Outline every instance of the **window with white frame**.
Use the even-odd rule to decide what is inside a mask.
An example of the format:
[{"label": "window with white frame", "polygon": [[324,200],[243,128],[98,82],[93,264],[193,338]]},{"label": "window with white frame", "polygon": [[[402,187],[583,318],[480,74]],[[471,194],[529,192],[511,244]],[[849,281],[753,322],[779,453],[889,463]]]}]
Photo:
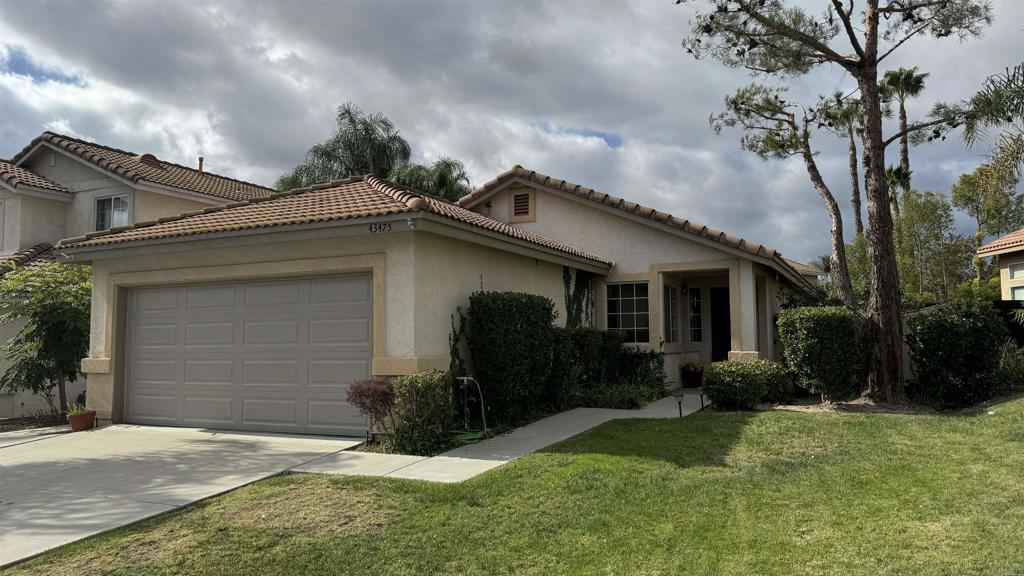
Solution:
[{"label": "window with white frame", "polygon": [[95,230],[99,231],[121,226],[125,226],[129,224],[128,211],[128,195],[120,195],[111,197],[99,198],[96,201],[95,218]]},{"label": "window with white frame", "polygon": [[1024,263],[1016,263],[1009,266],[1009,275],[1010,279],[1014,280],[1019,279],[1024,279]]},{"label": "window with white frame", "polygon": [[1017,301],[1024,301],[1024,287],[1012,287],[1011,290],[1011,296],[1012,300]]},{"label": "window with white frame", "polygon": [[607,329],[621,332],[626,343],[646,343],[650,342],[648,283],[624,283],[607,285]]},{"label": "window with white frame", "polygon": [[664,337],[666,343],[677,343],[680,339],[679,295],[679,287],[665,285],[663,292],[664,320]]},{"label": "window with white frame", "polygon": [[702,289],[699,287],[691,287],[688,291],[689,341],[692,343],[703,343],[703,312]]}]

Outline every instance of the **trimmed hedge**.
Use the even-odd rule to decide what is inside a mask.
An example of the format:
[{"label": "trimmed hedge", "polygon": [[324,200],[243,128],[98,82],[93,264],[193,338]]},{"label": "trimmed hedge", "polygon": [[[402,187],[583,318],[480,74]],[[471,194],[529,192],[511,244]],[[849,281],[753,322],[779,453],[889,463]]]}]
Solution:
[{"label": "trimmed hedge", "polygon": [[474,293],[470,298],[468,341],[475,379],[481,384],[489,421],[517,423],[544,411],[550,400],[549,379],[554,341],[553,324],[556,316],[554,303],[548,298],[529,294],[487,291]]},{"label": "trimmed hedge", "polygon": [[907,390],[914,399],[944,408],[960,408],[970,406],[990,398],[996,389],[1001,346],[1007,338],[1007,332],[999,315],[990,304],[971,301],[961,301],[931,307],[909,315],[906,339],[913,363],[914,377]]},{"label": "trimmed hedge", "polygon": [[453,426],[453,394],[452,381],[449,371],[434,371],[396,377],[392,384],[394,394],[392,448],[395,452],[407,454],[430,455],[448,447]]},{"label": "trimmed hedge", "polygon": [[722,361],[713,363],[704,370],[704,392],[716,407],[728,409],[751,409],[758,403],[764,401],[772,401],[783,396],[789,388],[789,374],[783,365],[768,360],[760,359],[752,362]]},{"label": "trimmed hedge", "polygon": [[841,399],[861,391],[860,373],[859,320],[849,309],[837,307],[803,307],[784,310],[779,314],[777,322],[778,337],[782,345],[785,361],[801,386],[830,400]]},{"label": "trimmed hedge", "polygon": [[580,406],[626,408],[638,407],[663,395],[665,380],[663,354],[658,351],[646,351],[624,346],[620,334],[589,328],[558,328],[553,325],[556,316],[553,302],[544,297],[521,293],[477,292],[470,297],[467,338],[475,378],[481,383],[489,423],[514,425],[551,412]]}]

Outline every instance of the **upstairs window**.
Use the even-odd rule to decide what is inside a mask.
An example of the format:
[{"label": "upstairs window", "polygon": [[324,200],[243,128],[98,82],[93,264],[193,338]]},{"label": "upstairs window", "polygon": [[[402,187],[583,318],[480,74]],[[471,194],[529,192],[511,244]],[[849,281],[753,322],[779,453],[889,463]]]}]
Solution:
[{"label": "upstairs window", "polygon": [[127,195],[121,195],[117,196],[96,199],[96,207],[95,230],[100,231],[129,224],[128,211],[128,199]]},{"label": "upstairs window", "polygon": [[1014,280],[1019,279],[1024,279],[1024,263],[1016,263],[1009,266],[1009,275],[1010,279]]},{"label": "upstairs window", "polygon": [[510,222],[530,222],[535,221],[535,195],[533,190],[529,189],[520,189],[511,191]]},{"label": "upstairs window", "polygon": [[607,329],[620,332],[623,336],[626,343],[646,343],[650,342],[648,283],[636,283],[608,284],[607,289]]}]

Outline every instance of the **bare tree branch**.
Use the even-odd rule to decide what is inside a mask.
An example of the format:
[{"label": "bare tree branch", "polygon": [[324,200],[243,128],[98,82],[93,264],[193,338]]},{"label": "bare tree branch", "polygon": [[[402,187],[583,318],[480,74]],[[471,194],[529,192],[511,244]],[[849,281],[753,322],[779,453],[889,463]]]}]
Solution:
[{"label": "bare tree branch", "polygon": [[848,14],[843,8],[841,0],[832,0],[834,7],[842,22],[852,46],[859,57],[863,59],[864,53],[859,40],[854,30],[850,19],[852,14],[853,9],[852,0],[850,4],[850,11]]}]

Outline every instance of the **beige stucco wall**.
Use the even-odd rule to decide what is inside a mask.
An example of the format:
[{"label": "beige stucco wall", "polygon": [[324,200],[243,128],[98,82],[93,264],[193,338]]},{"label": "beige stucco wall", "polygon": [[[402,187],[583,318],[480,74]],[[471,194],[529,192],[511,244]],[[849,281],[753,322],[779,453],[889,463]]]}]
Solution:
[{"label": "beige stucco wall", "polygon": [[[613,274],[622,275],[649,271],[651,263],[719,259],[730,255],[720,250],[676,235],[648,224],[631,220],[587,200],[579,200],[538,190],[535,196],[535,221],[516,223],[519,227],[568,244],[614,261]],[[515,190],[525,188],[520,185],[513,185],[509,188],[501,190],[473,209],[505,222],[510,222],[511,200]],[[485,205],[488,201],[491,205],[489,210]]]},{"label": "beige stucco wall", "polygon": [[1005,301],[1012,300],[1012,287],[1024,287],[1024,278],[1014,280],[1010,278],[1010,266],[1014,264],[1019,264],[1024,263],[1024,252],[1018,252],[999,255],[998,260],[1000,271],[1001,299]]},{"label": "beige stucco wall", "polygon": [[468,242],[431,234],[417,235],[415,247],[416,258],[415,287],[415,337],[416,355],[420,357],[436,357],[447,366],[449,354],[449,335],[451,331],[451,318],[458,306],[467,309],[470,295],[479,290],[511,291],[531,293],[546,296],[554,302],[558,316],[557,325],[564,326],[565,314],[562,266]]},{"label": "beige stucco wall", "polygon": [[63,216],[70,204],[62,201],[38,197],[22,195],[20,202],[19,237],[20,249],[25,249],[42,242],[48,242],[52,243],[56,240],[65,237],[65,224]]}]

